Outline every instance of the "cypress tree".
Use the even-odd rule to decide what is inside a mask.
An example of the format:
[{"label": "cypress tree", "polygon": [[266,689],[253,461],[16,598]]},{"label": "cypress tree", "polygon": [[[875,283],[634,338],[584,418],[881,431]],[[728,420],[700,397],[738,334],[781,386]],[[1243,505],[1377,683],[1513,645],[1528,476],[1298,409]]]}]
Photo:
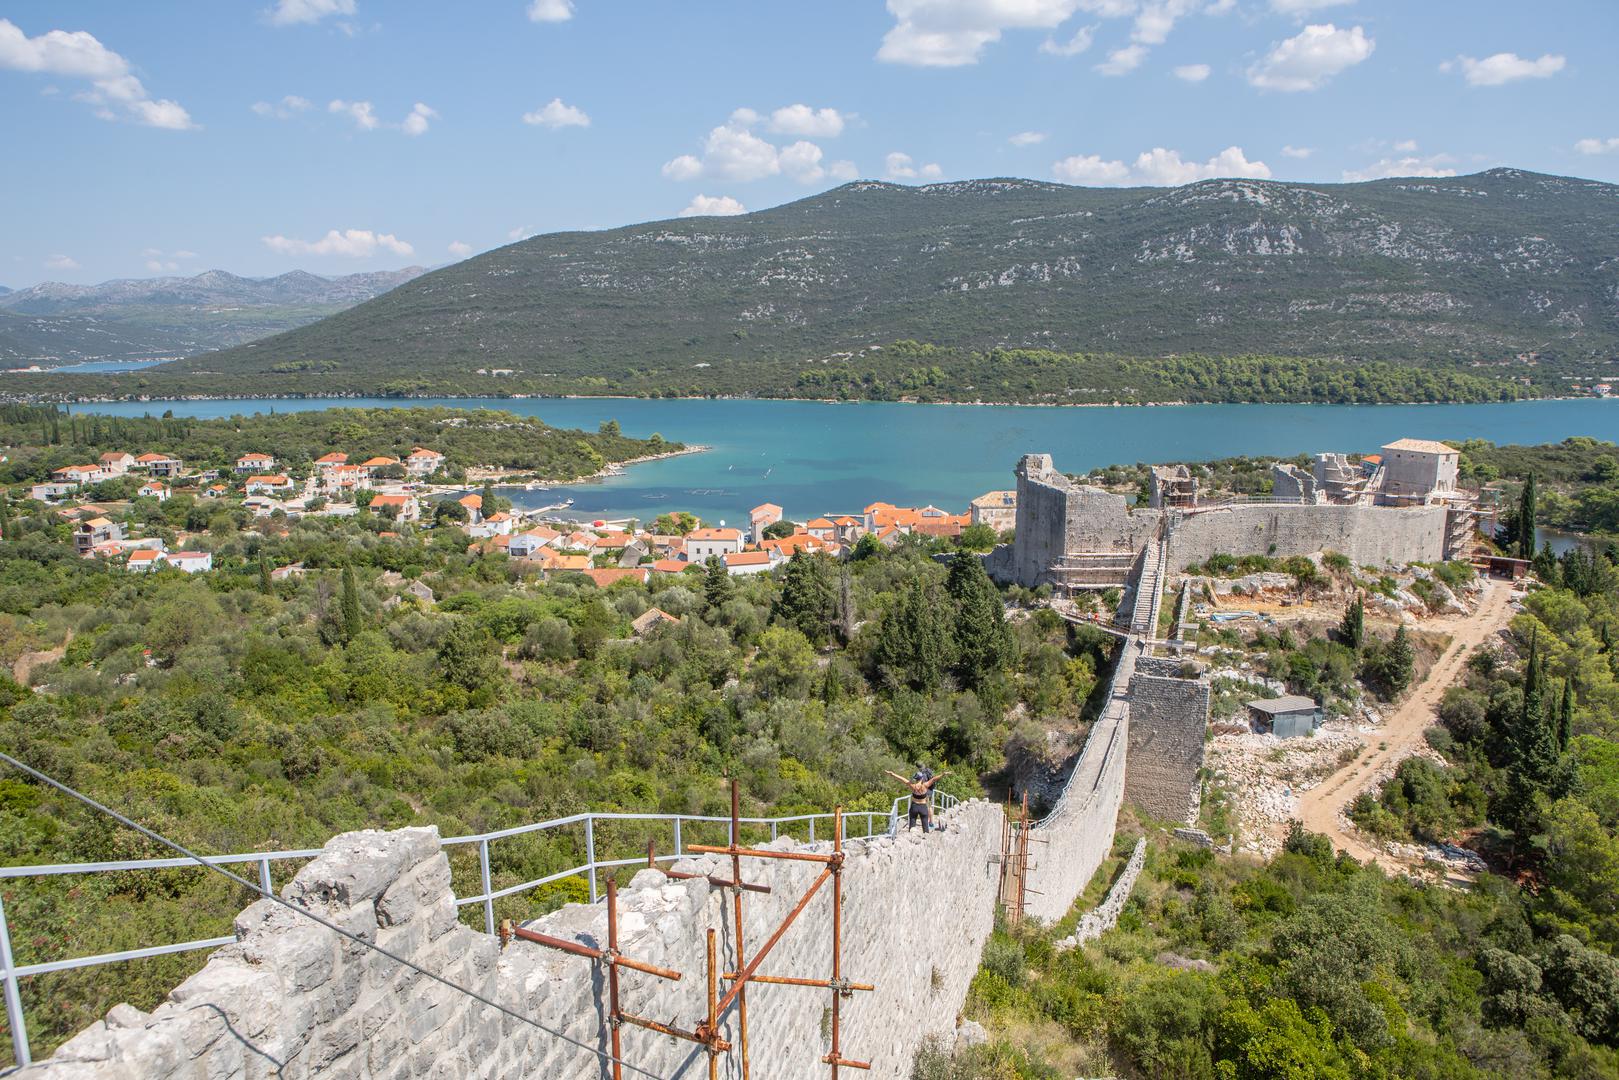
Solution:
[{"label": "cypress tree", "polygon": [[830,637],[832,624],[838,613],[838,600],[833,586],[829,561],[825,555],[798,551],[790,560],[786,569],[782,590],[773,606],[772,621],[795,628],[816,646],[824,645]]},{"label": "cypress tree", "polygon": [[705,565],[704,590],[706,610],[710,614],[716,614],[730,598],[732,593],[732,582],[721,560],[715,556],[710,556]]},{"label": "cypress tree", "polygon": [[1398,629],[1388,648],[1386,674],[1391,691],[1395,693],[1402,691],[1410,685],[1414,670],[1414,653],[1406,627],[1402,624]]},{"label": "cypress tree", "polygon": [[963,552],[952,561],[945,588],[954,602],[953,640],[956,656],[955,671],[964,686],[975,690],[983,686],[1006,663],[1011,651],[1011,637],[1004,618],[1004,606],[998,592],[987,576],[979,559]]},{"label": "cypress tree", "polygon": [[1354,650],[1359,651],[1363,645],[1365,632],[1364,615],[1364,604],[1362,595],[1358,591],[1353,601],[1346,610],[1339,628],[1340,637]]},{"label": "cypress tree", "polygon": [[261,549],[258,556],[259,592],[269,595],[273,590],[273,586],[268,561],[265,552]]},{"label": "cypress tree", "polygon": [[1558,716],[1556,739],[1559,752],[1566,752],[1570,742],[1575,703],[1574,682],[1572,678],[1564,679],[1562,696]]},{"label": "cypress tree", "polygon": [[1509,738],[1506,790],[1503,797],[1501,820],[1515,834],[1519,844],[1526,843],[1538,828],[1536,800],[1552,780],[1558,763],[1557,739],[1546,715],[1544,701],[1544,674],[1536,635],[1532,633],[1529,651],[1525,661],[1523,705],[1516,725]]},{"label": "cypress tree", "polygon": [[352,564],[346,564],[343,571],[340,607],[340,616],[342,639],[346,643],[358,636],[363,629],[361,609],[357,586]]},{"label": "cypress tree", "polygon": [[948,604],[918,575],[900,593],[897,601],[884,615],[878,630],[874,658],[879,667],[892,682],[918,690],[937,688],[953,665],[953,639]]},{"label": "cypress tree", "polygon": [[1521,492],[1516,527],[1517,535],[1518,557],[1525,560],[1533,559],[1536,551],[1537,481],[1535,473],[1531,472],[1527,477]]},{"label": "cypress tree", "polygon": [[4,537],[10,531],[11,519],[9,507],[9,500],[4,492],[0,492],[0,537]]}]

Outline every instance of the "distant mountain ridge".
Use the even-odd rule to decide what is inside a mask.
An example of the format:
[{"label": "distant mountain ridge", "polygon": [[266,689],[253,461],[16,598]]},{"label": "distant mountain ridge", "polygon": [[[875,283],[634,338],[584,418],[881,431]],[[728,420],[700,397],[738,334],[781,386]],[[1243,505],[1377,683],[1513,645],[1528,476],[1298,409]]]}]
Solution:
[{"label": "distant mountain ridge", "polygon": [[1528,351],[1580,361],[1607,358],[1619,347],[1619,186],[1500,168],[1471,176],[1322,184],[1237,179],[1205,181],[1174,189],[1090,189],[1013,178],[907,187],[865,180],[747,216],[666,220],[611,230],[541,235],[428,273],[374,300],[284,335],[163,368],[243,375],[317,369],[346,386],[462,384],[481,369],[512,369],[510,389],[580,384],[611,391],[765,392],[810,364],[853,364],[864,351],[905,338],[955,348],[1031,347],[1149,357],[1202,352],[1407,361],[1498,362]]},{"label": "distant mountain ridge", "polygon": [[190,277],[112,280],[91,286],[49,282],[18,290],[0,290],[0,364],[53,366],[94,361],[122,361],[177,358],[241,344],[307,324],[381,294],[426,272],[421,266],[398,270],[367,272],[328,278],[299,270],[267,278],[250,278],[215,269]]},{"label": "distant mountain ridge", "polygon": [[424,267],[414,266],[399,270],[358,273],[328,279],[299,269],[269,278],[250,278],[215,269],[189,277],[165,277],[145,279],[117,279],[94,285],[74,285],[51,281],[20,290],[0,292],[0,307],[21,314],[44,315],[84,313],[134,304],[183,306],[225,304],[250,304],[269,307],[292,304],[344,305],[365,301],[427,272]]}]

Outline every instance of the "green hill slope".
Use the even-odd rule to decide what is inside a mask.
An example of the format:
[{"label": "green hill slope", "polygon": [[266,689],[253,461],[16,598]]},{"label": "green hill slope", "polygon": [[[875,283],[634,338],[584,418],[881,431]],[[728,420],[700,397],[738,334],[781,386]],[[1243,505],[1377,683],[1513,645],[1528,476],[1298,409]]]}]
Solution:
[{"label": "green hill slope", "polygon": [[1508,170],[1463,177],[1329,185],[1218,179],[1175,189],[1087,189],[1021,180],[984,180],[913,187],[861,181],[777,208],[733,218],[690,218],[609,230],[535,237],[444,268],[308,327],[151,371],[150,393],[181,372],[310,392],[353,390],[791,392],[808,364],[858,366],[871,350],[905,338],[947,347],[938,364],[951,376],[951,351],[1034,348],[1128,356],[1264,354],[1458,364],[1507,362],[1527,350],[1566,364],[1608,358],[1619,344],[1619,265],[1610,240],[1619,230],[1619,186]]}]

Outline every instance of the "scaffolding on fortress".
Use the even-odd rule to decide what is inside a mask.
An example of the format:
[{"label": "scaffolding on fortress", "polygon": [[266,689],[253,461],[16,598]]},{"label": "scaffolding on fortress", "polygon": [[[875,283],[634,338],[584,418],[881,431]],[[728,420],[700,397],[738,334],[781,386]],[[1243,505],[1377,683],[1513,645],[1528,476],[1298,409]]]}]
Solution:
[{"label": "scaffolding on fortress", "polygon": [[1029,889],[1027,883],[1029,871],[1037,868],[1030,860],[1029,847],[1031,843],[1047,843],[1048,841],[1031,836],[1031,822],[1027,790],[1023,793],[1018,810],[1014,816],[1013,793],[1009,791],[1003,821],[1001,852],[1001,871],[998,902],[1010,927],[1015,928],[1021,925],[1025,912],[1027,894],[1042,895],[1038,890]]},{"label": "scaffolding on fortress", "polygon": [[[876,986],[853,982],[843,977],[841,955],[842,938],[843,808],[834,809],[831,854],[758,849],[741,846],[740,787],[732,779],[729,842],[724,846],[686,844],[688,853],[729,856],[731,863],[730,879],[671,870],[664,873],[674,879],[706,878],[712,886],[732,893],[735,970],[721,971],[715,927],[706,929],[706,1015],[688,1029],[623,1011],[620,1000],[619,967],[678,982],[682,973],[624,956],[618,949],[616,882],[610,875],[607,884],[607,948],[600,949],[533,931],[507,920],[499,925],[502,947],[517,938],[607,965],[608,1006],[603,1023],[612,1048],[612,1080],[622,1080],[621,1028],[626,1024],[702,1046],[707,1055],[709,1080],[717,1080],[720,1056],[738,1049],[742,1080],[750,1080],[746,986],[752,983],[830,990],[830,1052],[820,1059],[830,1067],[831,1080],[838,1080],[842,1068],[870,1070],[870,1063],[841,1056],[841,1004],[856,991],[873,992]],[[742,858],[756,858],[817,863],[824,867],[750,961],[746,956],[743,893],[771,891],[770,887],[742,881]],[[831,974],[825,979],[757,974],[760,966],[828,880],[832,885]],[[734,1003],[737,1009],[737,1043],[723,1038],[721,1020]],[[648,867],[656,867],[656,854],[649,842]],[[719,992],[720,981],[732,984],[722,997]]]}]

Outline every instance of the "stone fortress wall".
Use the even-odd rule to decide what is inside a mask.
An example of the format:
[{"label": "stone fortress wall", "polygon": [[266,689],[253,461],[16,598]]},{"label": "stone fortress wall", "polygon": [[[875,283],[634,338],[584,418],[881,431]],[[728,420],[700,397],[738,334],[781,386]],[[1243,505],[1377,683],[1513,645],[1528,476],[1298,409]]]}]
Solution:
[{"label": "stone fortress wall", "polygon": [[1306,555],[1325,550],[1340,552],[1361,566],[1440,561],[1447,556],[1447,508],[1441,505],[1402,506],[1264,503],[1240,503],[1191,509],[1131,507],[1125,497],[1071,481],[1056,469],[1049,454],[1025,455],[1016,466],[1018,499],[1015,543],[997,550],[985,564],[996,579],[1029,587],[1060,580],[1063,563],[1078,554],[1104,552],[1137,553],[1161,530],[1172,572],[1216,554]]},{"label": "stone fortress wall", "polygon": [[1199,774],[1204,762],[1211,689],[1208,679],[1185,673],[1183,660],[1141,657],[1129,686],[1130,714],[1128,749],[1130,765],[1126,775],[1124,799],[1154,818],[1181,823],[1195,819],[1199,792]]},{"label": "stone fortress wall", "polygon": [[[537,1077],[594,1080],[610,1075],[600,1059],[431,981],[263,899],[238,916],[238,943],[224,947],[150,1015],[124,1005],[18,1076],[68,1080],[297,1077]],[[843,968],[845,978],[876,984],[875,993],[858,993],[842,1007],[844,1056],[873,1062],[872,1077],[903,1080],[924,1037],[950,1034],[993,923],[999,879],[1003,811],[974,800],[941,815],[944,831],[850,840],[844,877]],[[508,946],[457,921],[446,860],[434,828],[340,835],[283,890],[284,897],[526,1016],[604,1049],[605,972],[591,961],[518,940]],[[730,895],[702,880],[676,880],[644,869],[619,893],[620,947],[625,955],[684,972],[679,984],[622,970],[623,1009],[689,1029],[706,1013],[706,929],[718,930],[722,962],[733,953]],[[762,1080],[789,1080],[822,1074],[828,992],[755,983],[748,992],[751,1075]],[[1122,780],[1122,737],[1108,778],[1081,814],[1063,820],[1086,836],[1075,865],[1060,844],[1041,849],[1044,918],[1067,911],[1110,846]],[[771,894],[748,893],[744,906],[751,957],[820,871],[818,863],[744,859],[744,879],[772,886]],[[830,883],[818,892],[760,969],[763,974],[824,978],[830,976]],[[663,1077],[706,1075],[705,1054],[693,1044],[625,1026],[625,1060]],[[605,905],[571,905],[530,925],[541,932],[605,947]],[[686,871],[730,873],[715,857],[675,864]],[[721,1075],[736,1080],[741,1072],[735,1053],[722,1057]],[[782,839],[771,846],[825,852],[831,847]],[[734,1009],[725,1036],[736,1037]]]}]

